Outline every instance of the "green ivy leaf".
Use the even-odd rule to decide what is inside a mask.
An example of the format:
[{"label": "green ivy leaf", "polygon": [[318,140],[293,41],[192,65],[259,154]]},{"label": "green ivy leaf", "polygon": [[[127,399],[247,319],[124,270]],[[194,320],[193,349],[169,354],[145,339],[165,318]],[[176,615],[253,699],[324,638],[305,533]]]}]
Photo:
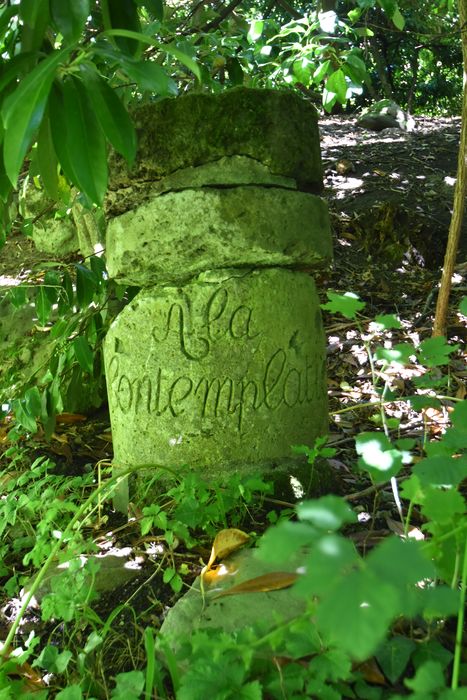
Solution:
[{"label": "green ivy leaf", "polygon": [[[423,543],[412,540],[403,540],[393,535],[387,538],[367,556],[366,563],[370,571],[379,578],[392,585],[398,591],[399,597],[403,596],[408,587],[414,586],[420,581],[435,576],[435,569],[433,564],[423,551]],[[393,565],[397,561],[397,566]]]},{"label": "green ivy leaf", "polygon": [[302,595],[305,599],[309,599],[311,595],[321,596],[330,595],[333,588],[337,585],[352,571],[359,566],[360,559],[352,542],[337,534],[331,534],[320,536],[313,545],[308,555],[304,555],[305,573],[300,576],[294,586],[298,595]]},{"label": "green ivy leaf", "polygon": [[373,324],[377,331],[392,329],[398,329],[402,328],[401,322],[398,317],[392,314],[388,314],[384,315],[377,315]]},{"label": "green ivy leaf", "polygon": [[33,662],[32,666],[38,666],[45,669],[50,672],[60,674],[65,671],[69,662],[73,655],[71,651],[67,650],[59,653],[57,647],[48,644],[42,651],[37,659]]},{"label": "green ivy leaf", "polygon": [[52,18],[57,28],[67,42],[73,42],[79,38],[84,28],[87,18],[90,13],[90,4],[89,0],[51,0],[50,3]]},{"label": "green ivy leaf", "polygon": [[384,643],[377,652],[375,656],[377,661],[388,680],[393,684],[397,682],[407,667],[411,656],[413,652],[417,647],[416,643],[406,637],[396,635]]},{"label": "green ivy leaf", "polygon": [[435,367],[449,364],[450,358],[448,356],[459,348],[459,343],[453,346],[449,345],[443,336],[439,336],[435,337],[429,338],[421,342],[418,352],[421,363],[425,364],[429,367]]},{"label": "green ivy leaf", "polygon": [[321,305],[321,308],[329,311],[333,313],[340,313],[345,317],[351,319],[355,319],[358,312],[365,308],[365,302],[360,301],[359,297],[355,293],[348,292],[343,295],[330,291],[327,294],[329,301],[325,304]]},{"label": "green ivy leaf", "polygon": [[415,678],[405,679],[404,684],[410,689],[427,697],[433,692],[443,689],[446,685],[443,670],[440,664],[435,661],[427,661],[416,670]]},{"label": "green ivy leaf", "polygon": [[404,454],[400,450],[394,449],[389,441],[383,433],[373,432],[364,432],[356,436],[356,449],[357,453],[360,457],[358,464],[359,468],[368,472],[373,480],[377,483],[381,483],[388,480],[397,474],[400,470],[402,466]]},{"label": "green ivy leaf", "polygon": [[144,687],[145,679],[144,673],[141,671],[128,671],[130,672],[120,673],[115,676],[116,686],[112,693],[112,698],[115,700],[131,700],[139,698]]},{"label": "green ivy leaf", "polygon": [[337,496],[329,495],[317,499],[303,502],[297,505],[296,509],[299,520],[310,522],[311,524],[324,530],[337,530],[347,523],[356,522],[356,515],[345,501]]},{"label": "green ivy leaf", "polygon": [[317,624],[327,643],[334,644],[349,654],[352,659],[363,661],[371,656],[386,635],[389,624],[399,612],[399,597],[393,586],[370,575],[365,571],[355,571],[342,578],[337,586],[332,589],[331,594],[322,599],[316,613]]},{"label": "green ivy leaf", "polygon": [[378,347],[375,353],[375,359],[384,361],[387,365],[393,363],[399,365],[409,365],[412,357],[415,356],[416,351],[412,344],[404,343],[399,343],[390,348]]},{"label": "green ivy leaf", "polygon": [[412,473],[419,479],[422,486],[427,486],[431,485],[439,487],[455,487],[467,477],[467,457],[464,456],[456,458],[442,455],[439,455],[423,459],[413,466]]},{"label": "green ivy leaf", "polygon": [[464,513],[466,509],[466,504],[464,499],[458,491],[453,489],[443,490],[438,488],[428,487],[423,501],[422,512],[426,518],[440,524],[447,524],[455,519],[456,516]]},{"label": "green ivy leaf", "polygon": [[435,397],[423,395],[413,396],[407,397],[407,400],[409,400],[411,406],[415,411],[419,411],[427,407],[433,407],[438,408],[442,406],[440,400]]},{"label": "green ivy leaf", "polygon": [[451,420],[453,425],[458,429],[467,432],[467,399],[456,404],[453,411],[451,415]]},{"label": "green ivy leaf", "polygon": [[107,139],[118,153],[123,156],[131,167],[135,157],[137,145],[135,129],[127,112],[114,90],[111,89],[104,79],[99,76],[95,69],[88,64],[82,64],[80,67],[82,79],[100,125]]},{"label": "green ivy leaf", "polygon": [[461,301],[460,304],[459,309],[462,315],[467,316],[467,296],[464,296]]},{"label": "green ivy leaf", "polygon": [[93,374],[94,354],[85,336],[79,336],[73,340],[73,347],[75,355],[83,371],[87,372],[92,375]]},{"label": "green ivy leaf", "polygon": [[58,66],[66,59],[71,50],[71,47],[58,52],[54,52],[38,64],[19,84],[15,91],[5,100],[1,113],[5,129],[4,148],[4,159],[6,172],[14,188],[25,156],[32,142],[34,136],[42,120],[51,86]]}]

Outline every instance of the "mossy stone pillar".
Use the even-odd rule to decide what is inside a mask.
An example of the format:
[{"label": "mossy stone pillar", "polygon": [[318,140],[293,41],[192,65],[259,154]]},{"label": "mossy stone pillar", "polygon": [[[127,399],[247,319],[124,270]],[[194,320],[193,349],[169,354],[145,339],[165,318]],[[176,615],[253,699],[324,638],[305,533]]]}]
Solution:
[{"label": "mossy stone pillar", "polygon": [[329,264],[331,256],[330,226],[326,206],[319,196],[322,184],[318,129],[314,107],[290,92],[239,89],[217,95],[191,94],[139,108],[135,116],[139,140],[138,160],[130,172],[116,155],[111,158],[111,187],[107,202],[107,257],[109,274],[117,280],[143,288],[114,321],[105,341],[105,359],[116,468],[160,463],[178,470],[193,466],[208,475],[226,476],[233,471],[271,470],[292,457],[291,445],[310,444],[328,428],[323,328],[318,299],[310,271]]}]

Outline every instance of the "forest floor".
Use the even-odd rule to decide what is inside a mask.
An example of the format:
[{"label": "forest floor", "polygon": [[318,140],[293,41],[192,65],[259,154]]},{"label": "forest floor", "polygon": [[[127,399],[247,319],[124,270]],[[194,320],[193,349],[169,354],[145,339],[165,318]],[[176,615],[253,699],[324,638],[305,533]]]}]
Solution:
[{"label": "forest floor", "polygon": [[[336,477],[339,492],[368,517],[350,535],[358,547],[367,549],[391,532],[400,533],[400,524],[390,487],[379,490],[371,487],[361,473],[356,472],[355,435],[378,426],[374,406],[375,394],[365,342],[382,342],[390,336],[392,342],[418,342],[430,336],[437,287],[449,225],[456,172],[460,119],[417,119],[418,131],[408,134],[393,129],[375,133],[358,128],[352,118],[340,116],[321,119],[320,126],[325,182],[324,196],[328,199],[335,240],[335,264],[318,282],[323,304],[328,290],[356,293],[367,304],[359,319],[360,329],[351,321],[325,311],[324,317],[326,330],[331,421],[330,443],[338,452],[326,461]],[[130,583],[102,596],[95,609],[102,620],[120,605],[132,601],[119,615],[119,629],[125,628],[125,639],[120,650],[118,629],[107,669],[109,674],[133,668],[144,655],[139,629],[149,624],[158,629],[165,611],[177,597],[160,574],[154,577],[154,562],[147,556],[138,575]],[[110,424],[105,406],[92,417],[60,420],[51,442],[47,443],[38,435],[28,442],[33,455],[49,455],[62,474],[80,474],[87,465],[112,458]],[[449,423],[449,406],[415,413],[402,400],[388,409],[399,436],[423,439],[423,435],[436,439]],[[30,271],[52,257],[37,253],[29,240],[14,234],[0,253],[0,276],[25,279]],[[145,545],[138,527],[138,516],[129,525],[110,515],[104,527],[94,529],[95,540],[113,547],[128,547],[139,556]],[[461,253],[457,265],[449,319],[448,338],[460,343],[466,328],[457,312],[461,297],[466,294],[466,265]],[[208,540],[189,550],[180,545],[175,557],[179,564],[186,563],[185,585],[189,585],[210,553]],[[446,393],[459,399],[466,396],[467,371],[460,355],[452,359]],[[377,338],[368,331],[370,321],[380,314],[398,314],[403,328]],[[402,399],[414,391],[412,384],[415,366],[392,378],[393,387]],[[1,604],[0,627],[7,630],[18,608],[12,599]],[[36,612],[31,612],[22,631],[23,636],[42,627]],[[60,635],[67,640],[65,628],[47,624],[42,629],[55,643]],[[8,469],[8,456],[0,456],[0,467]],[[15,570],[28,574],[19,559]]]}]

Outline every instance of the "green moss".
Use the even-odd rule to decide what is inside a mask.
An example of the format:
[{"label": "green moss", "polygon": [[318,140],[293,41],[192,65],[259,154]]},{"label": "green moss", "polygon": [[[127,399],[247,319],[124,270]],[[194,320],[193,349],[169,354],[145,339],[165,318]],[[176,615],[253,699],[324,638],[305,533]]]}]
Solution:
[{"label": "green moss", "polygon": [[241,88],[237,88],[217,95],[192,93],[176,98],[170,98],[138,108],[133,114],[138,136],[139,149],[135,165],[129,173],[123,160],[114,153],[110,158],[111,188],[124,187],[135,181],[155,181],[179,169],[214,161],[224,156],[241,155],[251,157],[267,166],[273,174],[294,178],[301,190],[315,192],[322,189],[322,174],[316,111],[312,105],[293,92]]}]

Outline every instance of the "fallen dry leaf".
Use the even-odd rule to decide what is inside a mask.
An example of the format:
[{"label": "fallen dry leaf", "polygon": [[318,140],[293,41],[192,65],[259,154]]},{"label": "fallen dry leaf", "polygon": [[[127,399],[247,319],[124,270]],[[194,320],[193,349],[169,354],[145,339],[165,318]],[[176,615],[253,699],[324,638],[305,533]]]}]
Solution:
[{"label": "fallen dry leaf", "polygon": [[353,667],[353,671],[359,671],[367,682],[376,685],[386,685],[386,680],[375,659],[371,658],[361,663],[357,664]]},{"label": "fallen dry leaf", "polygon": [[222,597],[244,593],[250,593],[265,592],[284,589],[290,587],[298,578],[299,574],[287,572],[273,572],[250,579],[223,591],[215,596],[214,599]]},{"label": "fallen dry leaf", "polygon": [[56,424],[73,424],[83,422],[87,420],[87,416],[80,414],[68,413],[64,412],[56,416]]},{"label": "fallen dry leaf", "polygon": [[210,569],[215,560],[224,558],[244,545],[249,539],[249,535],[239,529],[233,528],[228,528],[220,531],[216,536],[213,543],[210,557],[208,563],[205,568],[205,572]]}]

